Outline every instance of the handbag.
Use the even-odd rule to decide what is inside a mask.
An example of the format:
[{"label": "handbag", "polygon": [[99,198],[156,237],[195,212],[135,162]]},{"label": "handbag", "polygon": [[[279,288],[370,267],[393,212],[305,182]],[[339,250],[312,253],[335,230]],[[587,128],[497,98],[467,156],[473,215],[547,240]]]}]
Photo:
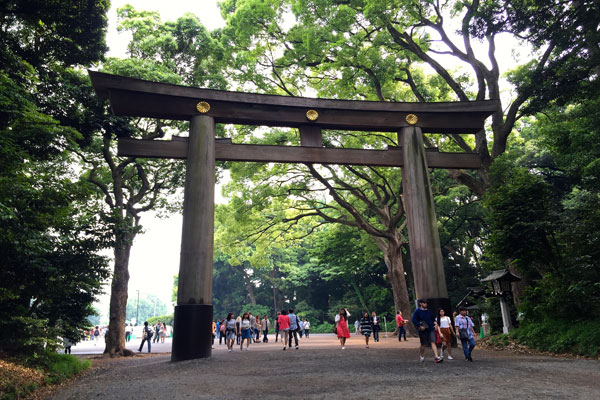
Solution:
[{"label": "handbag", "polygon": [[459,328],[459,339],[464,340],[468,340],[469,336],[468,337],[468,324],[469,326],[468,320],[465,319],[466,324],[467,326],[464,328]]},{"label": "handbag", "polygon": [[441,346],[442,345],[442,341],[438,331],[436,330],[435,332],[436,336],[436,344],[437,346]]}]

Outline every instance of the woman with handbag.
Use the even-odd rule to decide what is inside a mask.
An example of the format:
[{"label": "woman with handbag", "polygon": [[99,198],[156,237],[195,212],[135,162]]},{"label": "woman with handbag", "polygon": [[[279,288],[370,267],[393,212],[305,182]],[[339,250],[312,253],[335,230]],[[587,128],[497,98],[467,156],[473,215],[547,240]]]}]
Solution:
[{"label": "woman with handbag", "polygon": [[345,345],[347,338],[350,338],[350,334],[347,323],[348,319],[350,315],[346,308],[342,308],[339,313],[335,318],[336,326],[335,324],[336,332],[337,336],[340,341],[341,346],[342,350],[345,349]]}]

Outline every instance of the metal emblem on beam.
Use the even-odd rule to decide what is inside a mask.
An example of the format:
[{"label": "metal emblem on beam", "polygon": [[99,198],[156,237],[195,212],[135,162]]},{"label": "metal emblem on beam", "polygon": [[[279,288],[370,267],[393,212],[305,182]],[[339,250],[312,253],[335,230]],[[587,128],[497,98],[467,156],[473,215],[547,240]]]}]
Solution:
[{"label": "metal emblem on beam", "polygon": [[202,101],[197,103],[196,108],[200,113],[207,113],[210,109],[210,105],[209,103],[205,101]]},{"label": "metal emblem on beam", "polygon": [[308,120],[314,121],[318,119],[319,115],[317,111],[312,109],[306,112],[306,116]]},{"label": "metal emblem on beam", "polygon": [[415,125],[418,121],[418,117],[414,114],[408,114],[406,117],[406,121],[411,125]]}]

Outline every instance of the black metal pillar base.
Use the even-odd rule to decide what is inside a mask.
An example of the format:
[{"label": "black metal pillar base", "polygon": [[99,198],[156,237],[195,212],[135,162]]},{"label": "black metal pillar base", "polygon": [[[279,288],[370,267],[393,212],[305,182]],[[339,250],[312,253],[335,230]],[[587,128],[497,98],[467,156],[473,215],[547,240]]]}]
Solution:
[{"label": "black metal pillar base", "polygon": [[172,350],[171,361],[181,361],[200,358],[207,358],[211,356],[212,336],[213,305],[206,305],[190,304],[188,305],[179,305],[175,306],[174,316]]},{"label": "black metal pillar base", "polygon": [[[446,316],[450,317],[453,325],[454,323],[454,319],[452,313],[452,306],[449,298],[428,298],[428,307],[433,313],[436,320],[439,314],[439,309],[444,309]],[[457,347],[457,342],[455,336],[452,336],[452,347]]]}]

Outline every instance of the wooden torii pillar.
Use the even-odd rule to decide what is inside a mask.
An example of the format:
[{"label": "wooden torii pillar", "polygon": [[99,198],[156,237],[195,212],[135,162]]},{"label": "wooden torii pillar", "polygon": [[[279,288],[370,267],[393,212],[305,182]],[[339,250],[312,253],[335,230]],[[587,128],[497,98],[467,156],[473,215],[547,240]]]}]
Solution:
[{"label": "wooden torii pillar", "polygon": [[[445,103],[393,103],[302,98],[211,90],[165,84],[89,71],[92,83],[98,95],[109,100],[113,113],[119,115],[190,121],[189,138],[177,138],[172,141],[120,139],[118,145],[119,156],[187,159],[178,295],[174,323],[172,361],[209,357],[211,353],[212,319],[212,290],[215,160],[257,162],[309,163],[403,167],[403,191],[406,207],[412,263],[417,298],[427,298],[431,308],[444,308],[451,316],[451,307],[447,293],[433,200],[428,173],[429,168],[475,169],[481,166],[479,155],[474,153],[441,153],[434,149],[424,149],[422,133],[475,133],[483,128],[485,119],[496,110],[497,101]],[[294,127],[300,130],[301,146],[274,146],[234,144],[229,140],[215,139],[215,123]],[[321,136],[321,129],[344,129],[354,131],[398,132],[400,146],[379,150],[323,148]]]}]

